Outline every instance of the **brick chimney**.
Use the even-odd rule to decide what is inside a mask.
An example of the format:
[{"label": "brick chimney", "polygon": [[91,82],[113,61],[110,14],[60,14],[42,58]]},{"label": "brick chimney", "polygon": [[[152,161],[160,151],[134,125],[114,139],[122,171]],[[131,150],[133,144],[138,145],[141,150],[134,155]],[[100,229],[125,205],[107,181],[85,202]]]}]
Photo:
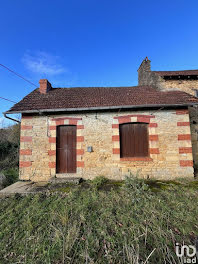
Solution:
[{"label": "brick chimney", "polygon": [[39,81],[40,87],[39,89],[40,93],[45,94],[51,89],[52,89],[51,83],[47,81],[49,80],[46,79],[42,79]]}]

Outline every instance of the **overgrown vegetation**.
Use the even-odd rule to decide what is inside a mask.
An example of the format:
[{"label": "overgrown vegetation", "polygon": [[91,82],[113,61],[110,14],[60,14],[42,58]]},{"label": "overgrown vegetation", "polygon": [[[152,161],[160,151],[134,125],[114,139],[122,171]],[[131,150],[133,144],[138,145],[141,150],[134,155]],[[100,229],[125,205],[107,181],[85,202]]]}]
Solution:
[{"label": "overgrown vegetation", "polygon": [[19,149],[19,145],[20,129],[18,124],[2,129],[0,129],[0,173],[3,173],[6,177],[6,181],[4,185],[4,187],[17,181],[18,177],[18,166],[19,154],[18,156]]},{"label": "overgrown vegetation", "polygon": [[6,170],[3,170],[3,174],[5,175],[6,179],[5,185],[3,186],[8,186],[18,181],[19,171],[18,173],[18,168],[10,168]]},{"label": "overgrown vegetation", "polygon": [[104,186],[104,184],[108,182],[108,179],[103,176],[97,176],[92,182],[92,183],[94,187],[94,188],[99,189]]},{"label": "overgrown vegetation", "polygon": [[[104,183],[102,188],[93,188],[93,183],[87,184],[91,187],[84,188],[80,185],[76,185],[65,192],[30,195],[24,197],[18,196],[1,199],[0,208],[0,263],[100,263],[179,263],[174,247],[175,242],[181,243],[184,241],[186,245],[194,244],[198,230],[197,218],[198,214],[198,195],[197,182],[181,182],[144,181],[129,176],[123,185],[109,191],[104,188],[109,182]],[[163,184],[167,188],[161,188]]]}]

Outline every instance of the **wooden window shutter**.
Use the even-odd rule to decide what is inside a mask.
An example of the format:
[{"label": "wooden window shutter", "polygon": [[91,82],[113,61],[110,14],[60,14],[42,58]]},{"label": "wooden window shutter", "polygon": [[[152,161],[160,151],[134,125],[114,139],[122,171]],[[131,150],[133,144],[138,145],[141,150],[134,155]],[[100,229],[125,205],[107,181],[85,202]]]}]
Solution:
[{"label": "wooden window shutter", "polygon": [[147,157],[149,154],[148,148],[149,144],[148,139],[148,125],[144,123],[129,123],[125,124],[121,124],[119,127],[120,133],[120,152],[121,158],[128,157]]}]

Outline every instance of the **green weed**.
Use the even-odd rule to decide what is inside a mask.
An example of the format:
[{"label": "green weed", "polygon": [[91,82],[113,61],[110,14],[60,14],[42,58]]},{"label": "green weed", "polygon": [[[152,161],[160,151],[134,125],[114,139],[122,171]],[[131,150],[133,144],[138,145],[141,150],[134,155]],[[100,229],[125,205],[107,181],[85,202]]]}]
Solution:
[{"label": "green weed", "polygon": [[65,194],[50,193],[6,198],[2,198],[0,204],[0,263],[25,263],[29,264],[52,263],[114,263],[118,264],[130,263],[134,264],[143,263],[180,263],[175,253],[175,242],[182,243],[189,245],[193,244],[198,233],[197,219],[198,215],[198,191],[196,184],[184,183],[179,184],[167,183],[170,188],[160,188],[160,192],[154,192],[149,188],[149,182],[130,177],[126,179],[125,183],[120,187],[107,192],[102,189],[98,190],[91,187],[81,188],[81,185],[71,188],[69,192]]}]

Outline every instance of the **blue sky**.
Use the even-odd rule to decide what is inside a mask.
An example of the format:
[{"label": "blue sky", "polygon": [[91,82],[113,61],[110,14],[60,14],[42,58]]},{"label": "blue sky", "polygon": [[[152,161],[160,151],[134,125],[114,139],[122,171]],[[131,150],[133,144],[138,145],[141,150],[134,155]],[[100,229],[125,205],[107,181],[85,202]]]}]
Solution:
[{"label": "blue sky", "polygon": [[[142,60],[147,56],[152,62],[152,70],[198,69],[198,21],[197,17],[198,1],[174,0],[175,1],[147,0],[142,1],[124,0],[55,0],[41,0],[11,0],[9,1],[1,1],[0,14],[0,63],[14,70],[37,85],[40,78],[47,78],[54,87],[93,86],[126,86],[137,85],[137,69]],[[34,89],[34,87],[0,67],[0,96],[18,101]],[[0,99],[0,122],[2,116],[1,112],[8,110],[13,104]]]}]

